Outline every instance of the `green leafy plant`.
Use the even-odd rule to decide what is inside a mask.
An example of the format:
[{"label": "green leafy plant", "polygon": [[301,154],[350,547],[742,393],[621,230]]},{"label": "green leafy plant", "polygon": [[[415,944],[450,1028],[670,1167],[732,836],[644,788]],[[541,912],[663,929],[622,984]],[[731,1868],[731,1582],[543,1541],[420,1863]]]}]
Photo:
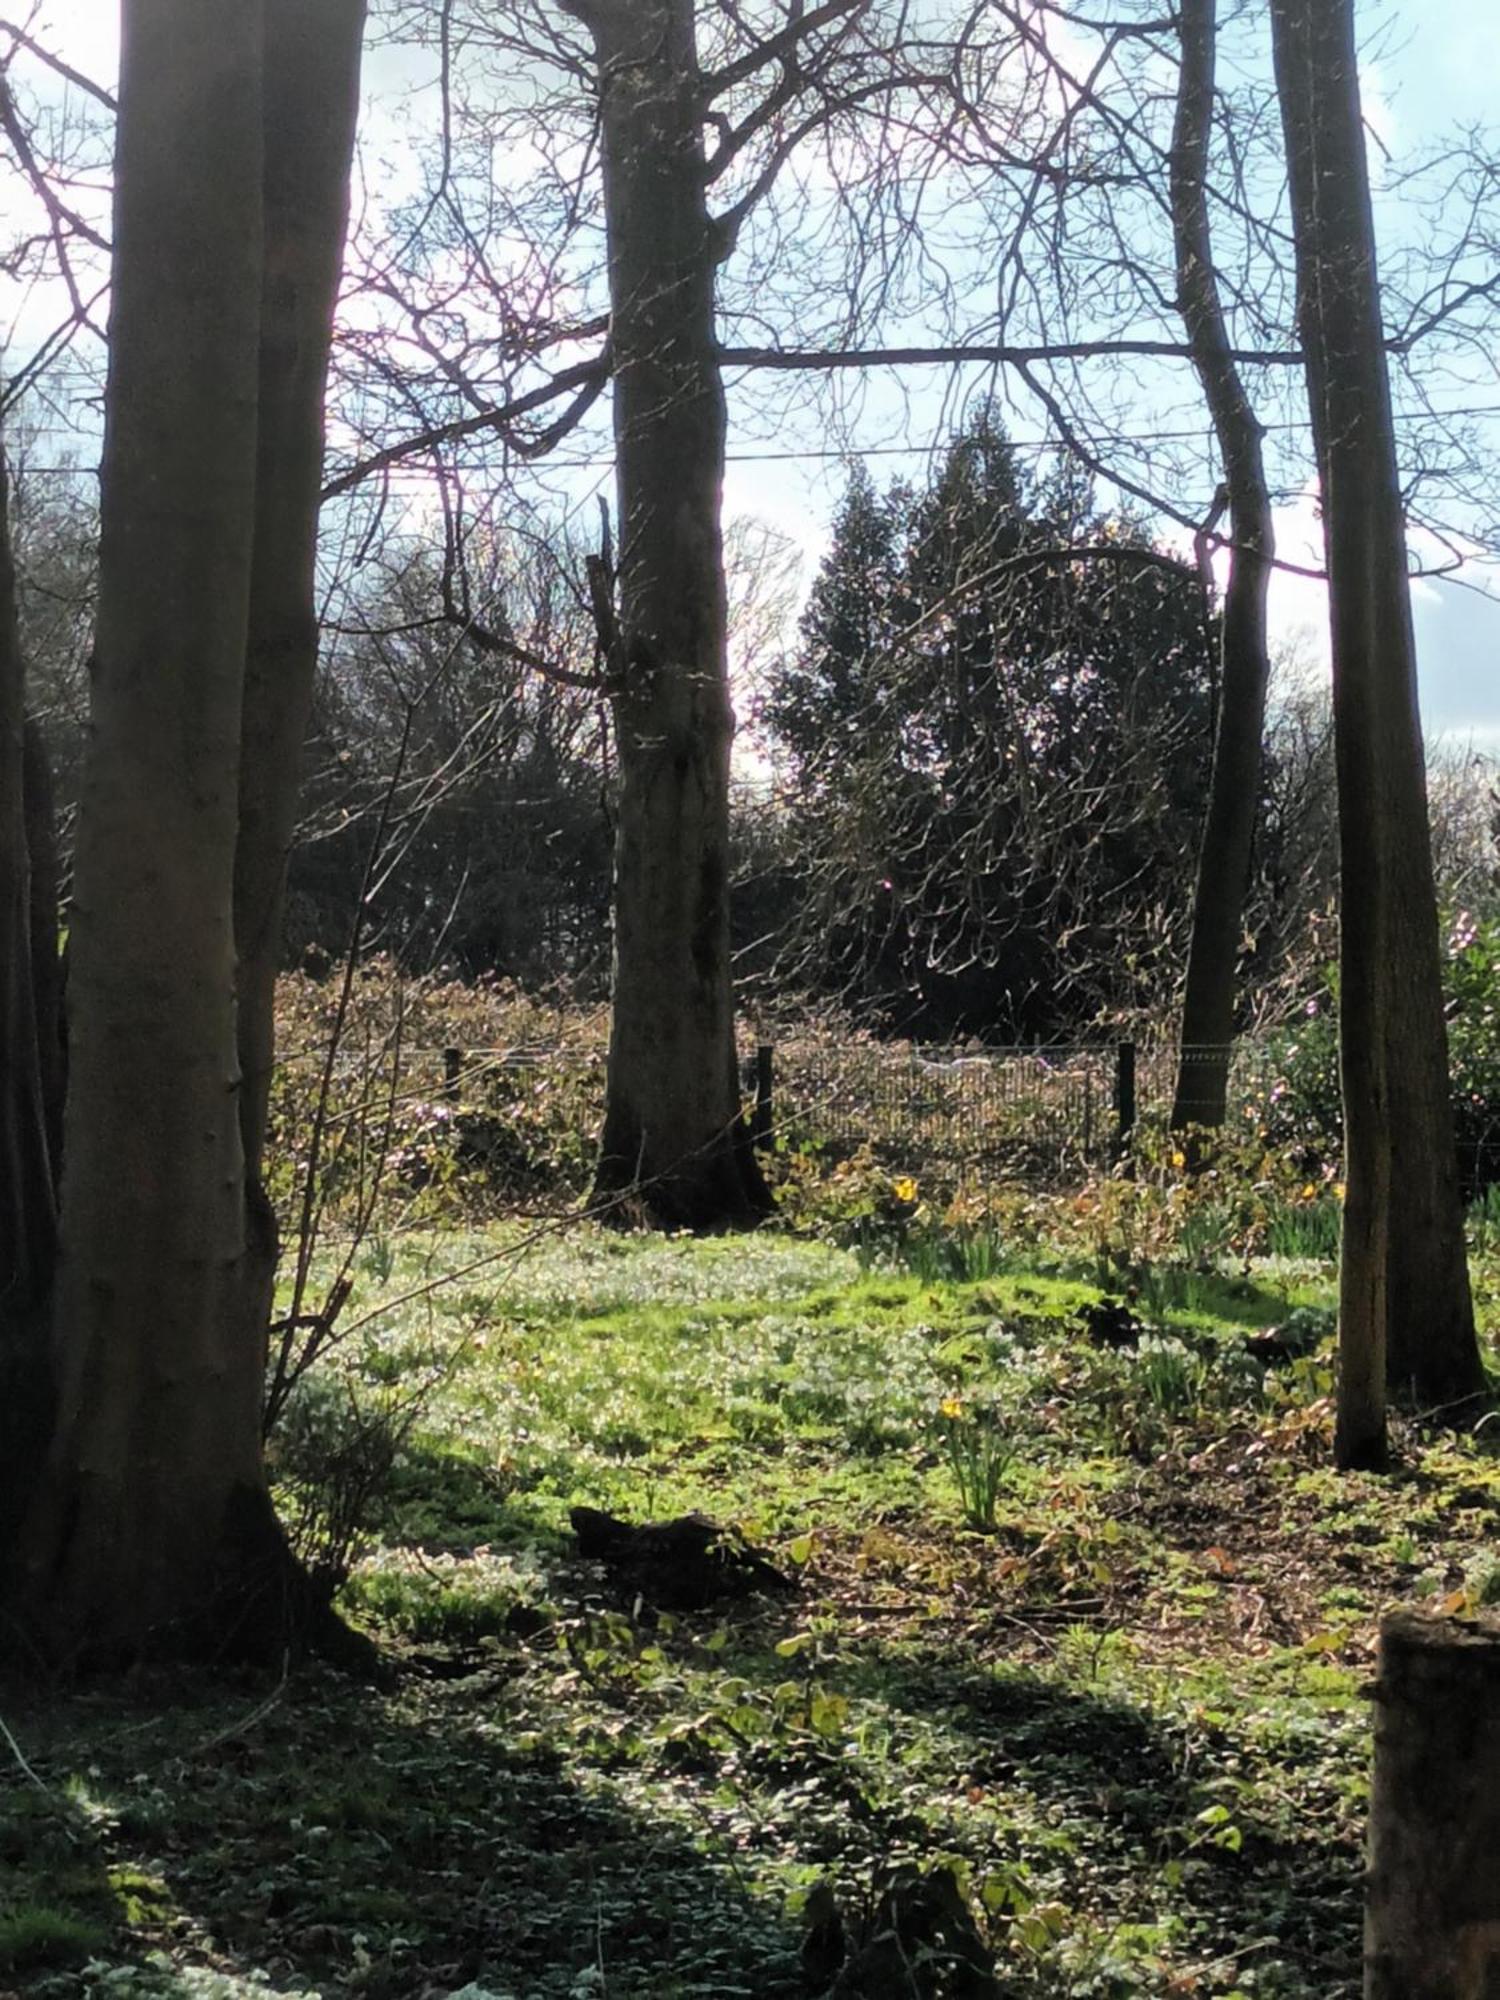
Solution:
[{"label": "green leafy plant", "polygon": [[1500,1182],[1484,1188],[1470,1204],[1467,1215],[1467,1224],[1471,1246],[1477,1257],[1493,1257],[1500,1248]]},{"label": "green leafy plant", "polygon": [[1342,1203],[1335,1191],[1331,1189],[1294,1202],[1277,1204],[1268,1217],[1264,1242],[1270,1254],[1292,1260],[1331,1261],[1337,1257],[1342,1223]]},{"label": "green leafy plant", "polygon": [[1295,1150],[1300,1166],[1310,1169],[1339,1161],[1342,1145],[1342,1112],[1338,1058],[1336,976],[1330,968],[1320,990],[1307,1001],[1296,1025],[1277,1031],[1267,1048],[1267,1077],[1252,1108],[1266,1143],[1277,1149]]},{"label": "green leafy plant", "polygon": [[[1500,1177],[1500,921],[1459,910],[1453,913],[1444,936],[1443,969],[1456,1140],[1466,1193],[1478,1197]],[[1297,1023],[1272,1039],[1270,1077],[1257,1110],[1264,1136],[1272,1146],[1297,1150],[1302,1166],[1335,1168],[1340,1156],[1342,1121],[1337,1052],[1337,980],[1331,967]]]},{"label": "green leafy plant", "polygon": [[1135,1380],[1148,1403],[1163,1415],[1176,1416],[1185,1413],[1201,1397],[1206,1377],[1205,1361],[1182,1341],[1171,1337],[1147,1336],[1139,1344],[1133,1370]]},{"label": "green leafy plant", "polygon": [[1018,1442],[993,1399],[966,1398],[951,1393],[938,1404],[937,1420],[944,1451],[956,1485],[965,1523],[982,1533],[995,1531],[999,1498],[1018,1450]]},{"label": "green leafy plant", "polygon": [[1490,1610],[1500,1605],[1500,1555],[1492,1550],[1485,1550],[1473,1558],[1466,1567],[1464,1575],[1464,1591],[1474,1608]]},{"label": "green leafy plant", "polygon": [[418,1417],[429,1382],[403,1389],[356,1390],[349,1381],[309,1375],[298,1386],[270,1443],[268,1460],[291,1545],[314,1579],[330,1591],[346,1579],[376,1512],[389,1489],[396,1460]]},{"label": "green leafy plant", "polygon": [[983,1282],[1001,1274],[1007,1267],[1007,1248],[998,1230],[981,1224],[950,1229],[936,1224],[910,1234],[901,1245],[900,1260],[907,1270],[924,1283],[955,1282]]},{"label": "green leafy plant", "polygon": [[1290,1311],[1276,1329],[1278,1340],[1285,1350],[1295,1357],[1312,1356],[1327,1343],[1331,1342],[1336,1332],[1336,1314],[1327,1307],[1304,1305]]}]

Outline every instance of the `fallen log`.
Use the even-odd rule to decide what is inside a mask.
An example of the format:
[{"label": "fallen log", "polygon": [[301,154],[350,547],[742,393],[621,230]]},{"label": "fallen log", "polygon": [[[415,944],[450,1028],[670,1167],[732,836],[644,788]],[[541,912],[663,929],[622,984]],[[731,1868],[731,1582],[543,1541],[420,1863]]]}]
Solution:
[{"label": "fallen log", "polygon": [[661,1610],[700,1609],[724,1599],[741,1598],[763,1591],[794,1592],[798,1585],[735,1531],[697,1512],[660,1522],[632,1524],[595,1509],[581,1506],[571,1509],[570,1519],[580,1556],[602,1563],[620,1587]]}]

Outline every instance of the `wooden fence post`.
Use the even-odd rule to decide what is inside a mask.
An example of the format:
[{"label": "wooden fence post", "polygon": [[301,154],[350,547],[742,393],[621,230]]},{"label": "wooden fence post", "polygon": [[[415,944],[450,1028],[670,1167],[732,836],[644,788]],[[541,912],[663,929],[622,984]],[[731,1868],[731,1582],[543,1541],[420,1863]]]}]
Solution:
[{"label": "wooden fence post", "polygon": [[755,1098],[751,1124],[753,1144],[761,1150],[770,1149],[774,1135],[774,1053],[772,1044],[761,1043],[757,1045],[755,1053]]},{"label": "wooden fence post", "polygon": [[1382,1622],[1375,1713],[1375,1760],[1370,1816],[1365,1934],[1365,2000],[1494,2000],[1500,1993],[1500,1619],[1461,1621],[1398,1611]]},{"label": "wooden fence post", "polygon": [[445,1047],[443,1051],[444,1073],[443,1093],[447,1100],[456,1103],[460,1100],[463,1062],[463,1051],[456,1047]]},{"label": "wooden fence post", "polygon": [[1137,1044],[1133,1041],[1121,1041],[1116,1048],[1115,1108],[1116,1118],[1116,1143],[1118,1152],[1123,1155],[1129,1147],[1137,1114]]}]

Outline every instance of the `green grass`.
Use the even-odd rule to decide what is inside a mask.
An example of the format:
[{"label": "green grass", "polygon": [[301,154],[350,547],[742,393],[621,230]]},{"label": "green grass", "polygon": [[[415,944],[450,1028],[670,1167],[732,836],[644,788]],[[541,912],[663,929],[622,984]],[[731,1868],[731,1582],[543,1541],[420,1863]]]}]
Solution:
[{"label": "green grass", "polygon": [[[1383,1603],[1500,1595],[1491,1552],[1500,1518],[1500,1442],[1403,1432],[1397,1477],[1337,1477],[1329,1467],[1328,1343],[1268,1377],[1244,1350],[1245,1333],[1329,1303],[1328,1275],[1305,1261],[1183,1273],[1134,1301],[1153,1331],[1138,1351],[1090,1346],[1076,1316],[1101,1288],[1054,1256],[908,1267],[781,1236],[707,1243],[578,1233],[516,1251],[514,1235],[388,1239],[364,1262],[349,1321],[374,1313],[329,1360],[281,1454],[284,1505],[316,1530],[322,1472],[350,1478],[348,1410],[389,1422],[394,1443],[343,1604],[401,1668],[387,1687],[359,1687],[312,1669],[275,1689],[208,1676],[14,1702],[4,1713],[47,1791],[9,1770],[0,1802],[0,1989],[30,1996],[303,1994],[329,2000],[391,2000],[476,1987],[515,2000],[675,2000],[802,1995],[800,1907],[828,1881],[853,1922],[903,1866],[953,1868],[1010,2000],[1183,1994],[1351,2000],[1359,1985],[1359,1892],[1374,1625]],[[677,1618],[639,1616],[571,1553],[566,1510],[580,1501],[642,1519],[698,1508],[741,1525],[800,1580],[797,1595]],[[967,1421],[977,1457],[954,1459],[953,1426]]]},{"label": "green grass", "polygon": [[1267,1230],[1267,1247],[1272,1255],[1288,1259],[1331,1260],[1337,1257],[1342,1219],[1342,1202],[1329,1193],[1298,1207],[1284,1207],[1271,1217]]},{"label": "green grass", "polygon": [[107,1941],[107,1929],[73,1912],[30,1902],[0,1913],[0,1971],[25,1974],[39,1967],[73,1964],[87,1959]]}]

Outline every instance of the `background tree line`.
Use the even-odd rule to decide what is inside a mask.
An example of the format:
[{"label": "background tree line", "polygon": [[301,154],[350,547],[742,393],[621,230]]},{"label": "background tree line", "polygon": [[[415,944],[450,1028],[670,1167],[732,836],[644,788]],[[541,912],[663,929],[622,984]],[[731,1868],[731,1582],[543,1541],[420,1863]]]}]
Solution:
[{"label": "background tree line", "polygon": [[[1137,523],[1102,516],[1076,475],[1027,478],[995,417],[981,412],[936,459],[925,490],[901,479],[880,491],[858,460],[796,622],[779,550],[731,536],[730,580],[747,736],[736,787],[733,934],[738,975],[762,1007],[841,1001],[858,1023],[931,1038],[1056,1039],[1128,1023],[1163,1027],[1178,993],[1216,704],[1220,598]],[[284,964],[332,971],[358,930],[363,949],[391,952],[410,974],[495,975],[589,1003],[606,993],[614,775],[608,719],[591,691],[549,680],[518,654],[589,664],[595,639],[583,596],[587,552],[538,522],[526,538],[477,538],[465,549],[471,618],[490,643],[470,640],[443,610],[440,545],[392,538],[327,617],[302,767],[302,812],[289,856]],[[1287,661],[1271,705],[1252,880],[1240,940],[1242,1026],[1285,1016],[1319,988],[1335,888],[1330,717],[1305,665]],[[85,494],[26,480],[23,455],[15,505],[18,599],[32,705],[50,744],[66,874],[85,733],[98,530]],[[1488,762],[1440,751],[1433,831],[1446,892],[1482,913],[1490,906]],[[376,896],[360,918],[365,869],[388,801]]]}]

